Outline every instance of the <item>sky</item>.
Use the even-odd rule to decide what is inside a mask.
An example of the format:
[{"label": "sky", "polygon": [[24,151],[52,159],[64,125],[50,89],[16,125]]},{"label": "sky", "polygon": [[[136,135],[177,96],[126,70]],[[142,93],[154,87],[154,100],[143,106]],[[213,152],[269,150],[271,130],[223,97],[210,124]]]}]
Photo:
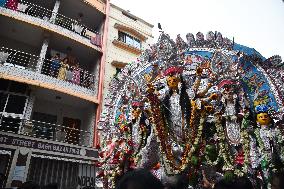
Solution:
[{"label": "sky", "polygon": [[205,34],[209,31],[220,31],[224,37],[227,37],[231,39],[234,37],[236,43],[254,48],[266,58],[279,54],[284,62],[284,2],[281,0],[109,0],[114,4],[126,10],[128,10],[133,14],[154,25],[153,34],[155,38],[154,43],[159,35],[157,23],[161,23],[163,30],[175,39],[177,34],[181,34],[184,39],[187,33],[191,33],[195,34],[200,31]]}]

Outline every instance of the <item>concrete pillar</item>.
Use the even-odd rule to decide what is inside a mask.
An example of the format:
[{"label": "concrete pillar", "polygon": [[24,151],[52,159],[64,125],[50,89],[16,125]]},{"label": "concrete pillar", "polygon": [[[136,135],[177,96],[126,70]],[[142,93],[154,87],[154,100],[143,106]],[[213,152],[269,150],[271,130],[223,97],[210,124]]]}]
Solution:
[{"label": "concrete pillar", "polygon": [[23,118],[24,120],[25,121],[21,123],[23,124],[21,124],[19,129],[18,134],[22,134],[24,131],[24,127],[27,122],[25,120],[30,120],[31,118],[33,108],[35,100],[35,95],[32,93],[30,93],[26,107]]},{"label": "concrete pillar", "polygon": [[24,119],[29,120],[31,119],[32,112],[35,100],[35,96],[33,92],[31,92],[29,97],[28,100],[27,106],[25,111],[24,118]]},{"label": "concrete pillar", "polygon": [[60,0],[56,0],[52,13],[52,15],[50,19],[51,24],[52,23],[55,23],[56,17],[57,14],[60,6]]},{"label": "concrete pillar", "polygon": [[41,73],[42,68],[44,61],[47,51],[47,50],[49,43],[49,37],[47,36],[45,37],[44,38],[43,43],[40,53],[39,59],[37,65],[36,72]]},{"label": "concrete pillar", "polygon": [[12,162],[7,182],[6,187],[19,187],[26,181],[28,172],[29,170],[29,166],[31,158],[31,154],[32,154],[31,150],[27,148],[23,148],[19,147],[21,148],[16,149]]}]

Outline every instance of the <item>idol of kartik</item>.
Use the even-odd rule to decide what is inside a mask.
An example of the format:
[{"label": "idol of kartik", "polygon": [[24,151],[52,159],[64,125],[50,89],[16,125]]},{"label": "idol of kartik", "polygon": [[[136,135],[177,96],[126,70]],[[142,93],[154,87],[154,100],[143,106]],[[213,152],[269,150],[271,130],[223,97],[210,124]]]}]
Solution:
[{"label": "idol of kartik", "polygon": [[270,183],[271,175],[272,171],[279,169],[281,165],[281,160],[283,163],[283,136],[278,128],[274,126],[273,121],[268,113],[269,108],[265,105],[258,105],[255,109],[256,115],[256,119],[257,127],[254,132],[255,138],[255,149],[250,149],[258,155],[256,160],[254,159],[253,161],[258,163],[258,164],[261,169],[261,175],[267,187],[270,188]]}]

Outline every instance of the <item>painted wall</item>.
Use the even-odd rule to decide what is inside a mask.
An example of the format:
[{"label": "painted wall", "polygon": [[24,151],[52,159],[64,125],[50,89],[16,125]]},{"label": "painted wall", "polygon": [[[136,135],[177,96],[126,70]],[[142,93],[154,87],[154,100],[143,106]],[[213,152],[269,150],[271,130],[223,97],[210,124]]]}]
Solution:
[{"label": "painted wall", "polygon": [[91,134],[90,133],[90,138],[86,138],[84,139],[85,145],[87,142],[90,143],[91,146],[93,142],[94,133],[94,129],[96,114],[96,108],[98,108],[94,105],[92,106],[87,107],[84,111],[85,111],[84,116],[85,114],[84,121],[84,127],[85,128],[81,127],[85,130],[90,132]]},{"label": "painted wall", "polygon": [[116,46],[112,43],[114,39],[118,39],[118,30],[113,26],[117,23],[124,26],[134,29],[143,35],[147,37],[147,41],[142,41],[142,50],[144,50],[148,48],[150,43],[151,45],[153,39],[152,34],[152,27],[150,24],[146,24],[144,20],[138,19],[136,21],[122,14],[122,9],[119,8],[111,4],[110,9],[109,26],[107,46],[106,54],[105,71],[104,90],[103,94],[105,99],[107,92],[108,94],[108,87],[111,80],[116,72],[116,68],[112,65],[110,64],[114,61],[116,61],[126,63],[130,63],[136,60],[139,55],[133,53]]},{"label": "painted wall", "polygon": [[20,51],[28,53],[39,56],[40,51],[41,47],[42,46],[36,47],[23,43],[20,42],[10,38],[3,38],[1,35],[0,37],[0,48],[3,47]]}]

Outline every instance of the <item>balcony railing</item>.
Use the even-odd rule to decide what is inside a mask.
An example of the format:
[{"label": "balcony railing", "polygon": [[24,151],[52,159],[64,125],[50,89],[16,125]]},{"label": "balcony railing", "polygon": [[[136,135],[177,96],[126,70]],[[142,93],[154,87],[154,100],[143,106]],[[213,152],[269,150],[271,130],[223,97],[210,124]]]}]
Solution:
[{"label": "balcony railing", "polygon": [[92,74],[87,71],[80,68],[81,67],[70,66],[64,63],[60,60],[42,59],[38,56],[15,50],[2,47],[0,50],[0,65],[18,68],[29,71],[36,72],[67,82],[86,88],[95,92],[96,88],[96,77]]},{"label": "balcony railing", "polygon": [[18,134],[31,137],[60,142],[76,145],[85,146],[90,147],[91,141],[92,135],[91,137],[91,132],[74,128],[68,127],[61,125],[54,124],[32,120],[28,120],[10,117],[2,117],[0,124],[0,131]]},{"label": "balcony railing", "polygon": [[31,54],[15,50],[6,48],[5,47],[1,47],[0,50],[0,63],[4,65],[4,66],[8,66],[15,67],[23,69],[36,70],[37,62],[38,64],[39,57],[36,56]]},{"label": "balcony railing", "polygon": [[133,45],[134,44],[129,44],[122,40],[118,38],[119,39],[114,39],[112,42],[114,45],[128,51],[138,55],[142,53],[142,51],[141,47],[139,48]]},{"label": "balcony railing", "polygon": [[59,13],[56,13],[50,10],[45,8],[38,5],[36,5],[26,1],[21,1],[20,3],[16,3],[16,0],[15,2],[9,3],[6,2],[2,7],[9,9],[29,15],[33,17],[39,18],[46,21],[56,25],[60,26],[77,34],[85,38],[90,39],[90,42],[95,45],[100,46],[101,46],[101,36],[98,32],[91,29],[86,26],[82,23],[78,21],[71,18],[69,18]]}]

